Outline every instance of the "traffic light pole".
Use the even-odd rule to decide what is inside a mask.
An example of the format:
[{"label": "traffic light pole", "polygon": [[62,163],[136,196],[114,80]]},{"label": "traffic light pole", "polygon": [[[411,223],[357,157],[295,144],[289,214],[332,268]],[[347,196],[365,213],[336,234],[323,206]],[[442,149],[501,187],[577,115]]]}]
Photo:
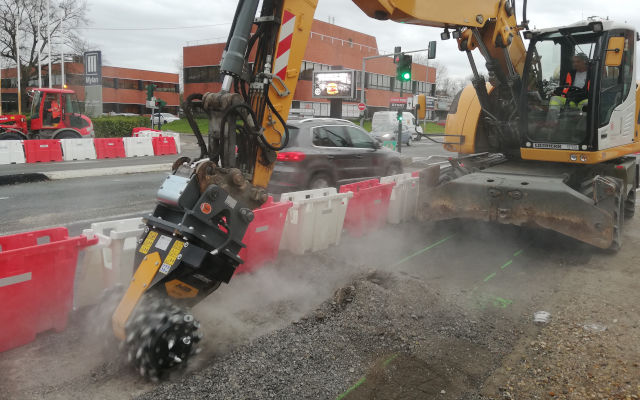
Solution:
[{"label": "traffic light pole", "polygon": [[[375,56],[363,57],[362,61],[361,80],[360,78],[361,84],[361,94],[360,99],[361,103],[366,104],[365,99],[365,87],[366,61],[372,59],[387,57],[393,57],[396,53],[392,53],[388,54],[379,55]],[[427,51],[430,49],[422,49],[410,51],[403,51],[404,54]],[[364,124],[364,111],[360,121],[361,128]],[[427,81],[428,79],[428,73],[427,75]]]},{"label": "traffic light pole", "polygon": [[[398,153],[402,153],[402,122],[403,112],[402,107],[398,112],[397,117],[398,121],[398,125],[397,148]],[[400,82],[400,98],[404,97],[403,96],[403,90],[404,82]]]}]

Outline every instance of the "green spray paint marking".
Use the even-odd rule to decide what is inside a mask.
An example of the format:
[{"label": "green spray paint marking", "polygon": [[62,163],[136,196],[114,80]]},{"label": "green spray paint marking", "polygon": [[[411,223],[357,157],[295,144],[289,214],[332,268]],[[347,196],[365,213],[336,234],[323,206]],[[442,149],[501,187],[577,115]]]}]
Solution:
[{"label": "green spray paint marking", "polygon": [[[478,285],[475,285],[471,292],[471,296],[476,298],[481,308],[485,308],[485,304],[489,303],[496,307],[502,308],[506,308],[514,302],[511,300],[496,296],[492,295],[486,295],[486,298],[483,299],[481,294],[477,294],[476,291],[478,289]],[[496,276],[498,272],[505,269],[513,264],[513,258],[507,261],[496,271],[490,274],[483,279],[483,283],[487,282]],[[520,255],[524,252],[524,249],[520,249],[513,254],[514,258]]]},{"label": "green spray paint marking", "polygon": [[499,268],[504,269],[513,263],[513,260],[512,259],[508,261]]},{"label": "green spray paint marking", "polygon": [[[351,392],[357,388],[361,385],[366,381],[366,377],[362,377],[361,379],[352,386],[346,391],[338,396],[335,400],[341,400],[345,397]],[[385,367],[392,361],[396,358],[397,358],[399,354],[395,354],[383,362],[383,366]]]},{"label": "green spray paint marking", "polygon": [[346,391],[338,396],[336,399],[337,400],[341,400],[345,397],[351,392],[357,388],[366,381],[366,377],[362,377],[360,380]]},{"label": "green spray paint marking", "polygon": [[512,301],[508,299],[506,299],[496,296],[494,296],[493,299],[493,305],[500,308],[506,308],[513,303],[512,302]]},{"label": "green spray paint marking", "polygon": [[483,282],[486,282],[493,278],[496,274],[496,272],[494,272],[492,273],[486,277],[484,278]]},{"label": "green spray paint marking", "polygon": [[452,238],[456,234],[452,234],[437,242],[430,245],[404,258],[391,265],[391,267],[395,267],[400,265],[409,260],[441,244]]},{"label": "green spray paint marking", "polygon": [[383,366],[385,367],[392,361],[400,355],[398,354],[396,354],[392,356],[388,359],[383,362]]}]

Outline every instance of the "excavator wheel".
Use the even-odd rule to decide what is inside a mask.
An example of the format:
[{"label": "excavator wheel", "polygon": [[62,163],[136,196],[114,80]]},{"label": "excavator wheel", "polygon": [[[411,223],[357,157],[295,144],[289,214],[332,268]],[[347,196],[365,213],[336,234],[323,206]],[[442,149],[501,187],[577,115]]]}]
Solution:
[{"label": "excavator wheel", "polygon": [[635,187],[628,195],[625,201],[624,208],[624,213],[625,219],[632,219],[635,213],[636,203],[636,192]]},{"label": "excavator wheel", "polygon": [[197,352],[197,345],[203,335],[199,331],[199,324],[190,313],[186,313],[166,298],[160,298],[149,295],[143,298],[126,325],[126,335],[125,346],[128,356],[128,360],[142,376],[156,382],[171,370],[181,366],[185,366],[189,358]]},{"label": "excavator wheel", "polygon": [[622,196],[622,191],[619,191],[617,195],[616,194],[615,205],[613,215],[614,225],[613,240],[608,250],[612,252],[617,252],[621,249],[622,245],[622,230],[625,217],[625,202]]}]

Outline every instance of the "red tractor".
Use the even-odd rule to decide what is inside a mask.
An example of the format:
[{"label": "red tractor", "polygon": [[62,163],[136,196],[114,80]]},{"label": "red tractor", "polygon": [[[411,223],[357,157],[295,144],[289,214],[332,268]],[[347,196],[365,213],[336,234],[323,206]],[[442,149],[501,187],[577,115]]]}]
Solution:
[{"label": "red tractor", "polygon": [[0,115],[0,140],[52,139],[61,139],[94,137],[93,125],[90,118],[79,113],[77,99],[73,90],[48,88],[34,88],[29,93],[32,98],[31,107],[31,116],[29,120],[23,115]]}]

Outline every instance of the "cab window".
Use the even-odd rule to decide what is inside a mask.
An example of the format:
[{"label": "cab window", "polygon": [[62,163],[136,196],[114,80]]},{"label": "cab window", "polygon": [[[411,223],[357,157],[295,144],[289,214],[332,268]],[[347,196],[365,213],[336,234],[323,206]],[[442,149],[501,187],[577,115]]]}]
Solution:
[{"label": "cab window", "polygon": [[38,118],[39,116],[40,110],[41,96],[41,92],[39,91],[34,91],[34,93],[32,101],[31,114],[31,118]]},{"label": "cab window", "polygon": [[596,51],[601,35],[597,33],[589,32],[564,33],[554,32],[545,35],[532,43],[529,56],[530,63],[526,75],[527,81],[526,112],[525,116],[527,135],[530,141],[536,142],[580,144],[588,137],[588,125],[589,99],[594,98],[592,94],[593,69]]},{"label": "cab window", "polygon": [[599,119],[601,127],[609,124],[611,116],[615,108],[624,102],[631,91],[633,74],[634,52],[634,38],[632,32],[625,32],[612,35],[609,37],[621,36],[625,37],[624,48],[621,65],[616,67],[607,67],[603,62],[603,69],[600,94]]},{"label": "cab window", "polygon": [[344,126],[325,126],[313,128],[313,143],[315,146],[328,147],[350,147],[348,135]]}]

